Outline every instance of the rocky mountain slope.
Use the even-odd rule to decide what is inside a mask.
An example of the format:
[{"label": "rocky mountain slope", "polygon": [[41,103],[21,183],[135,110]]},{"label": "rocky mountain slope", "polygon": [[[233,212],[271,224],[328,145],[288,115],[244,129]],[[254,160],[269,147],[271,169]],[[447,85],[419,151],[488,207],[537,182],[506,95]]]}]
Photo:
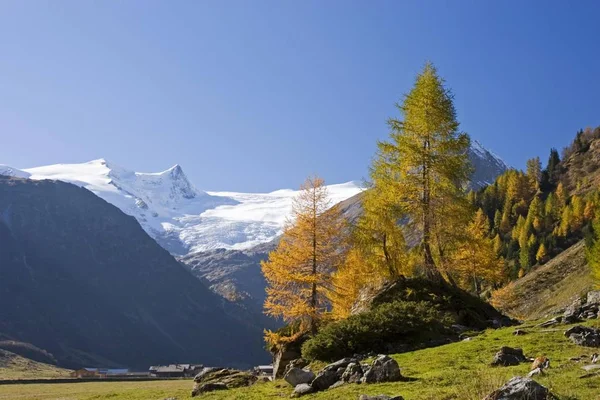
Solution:
[{"label": "rocky mountain slope", "polygon": [[145,368],[154,363],[195,362],[208,364],[248,366],[268,359],[262,348],[262,331],[235,306],[216,295],[146,234],[135,219],[85,189],[63,182],[0,177],[0,337],[29,343],[51,352],[62,366],[123,366]]}]

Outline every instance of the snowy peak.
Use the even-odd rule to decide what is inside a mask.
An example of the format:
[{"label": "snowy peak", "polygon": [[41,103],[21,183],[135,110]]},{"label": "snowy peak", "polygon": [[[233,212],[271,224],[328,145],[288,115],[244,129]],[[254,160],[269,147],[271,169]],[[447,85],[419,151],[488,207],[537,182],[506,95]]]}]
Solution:
[{"label": "snowy peak", "polygon": [[474,170],[471,180],[470,188],[477,189],[490,184],[493,183],[497,176],[509,169],[509,166],[498,156],[486,148],[477,140],[472,140],[468,155]]},{"label": "snowy peak", "polygon": [[29,178],[30,174],[26,172],[6,165],[0,164],[0,175],[13,177],[24,178]]}]

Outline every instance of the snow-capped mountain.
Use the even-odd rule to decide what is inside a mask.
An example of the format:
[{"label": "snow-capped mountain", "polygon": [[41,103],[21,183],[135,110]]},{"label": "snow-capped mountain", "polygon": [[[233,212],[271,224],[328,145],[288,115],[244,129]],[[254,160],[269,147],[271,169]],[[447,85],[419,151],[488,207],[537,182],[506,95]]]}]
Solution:
[{"label": "snow-capped mountain", "polygon": [[[198,190],[188,179],[180,166],[176,165],[162,172],[154,173],[140,173],[126,169],[104,159],[78,164],[60,164],[19,170],[0,164],[0,174],[37,180],[48,179],[64,181],[84,187],[138,220],[141,225],[156,241],[173,254],[180,255],[220,248],[240,250],[248,249],[259,244],[269,242],[278,236],[291,212],[292,200],[299,192],[288,189],[265,193],[214,192]],[[468,155],[475,168],[471,186],[476,188],[492,182],[497,176],[508,168],[502,159],[487,150],[478,141],[474,141]],[[332,206],[356,195],[362,190],[356,181],[328,186]]]},{"label": "snow-capped mountain", "polygon": [[[126,213],[135,217],[146,231],[162,246],[175,255],[179,255],[219,248],[234,249],[246,249],[262,243],[271,241],[281,233],[284,224],[291,212],[292,200],[298,192],[293,190],[280,190],[269,193],[209,192],[199,190],[192,185],[179,165],[158,173],[141,173],[128,170],[104,159],[78,164],[60,164],[21,170],[4,166],[0,167],[0,174],[28,178],[35,180],[49,179],[69,182],[86,188]],[[328,186],[332,205],[353,196],[362,189],[356,182]]]}]

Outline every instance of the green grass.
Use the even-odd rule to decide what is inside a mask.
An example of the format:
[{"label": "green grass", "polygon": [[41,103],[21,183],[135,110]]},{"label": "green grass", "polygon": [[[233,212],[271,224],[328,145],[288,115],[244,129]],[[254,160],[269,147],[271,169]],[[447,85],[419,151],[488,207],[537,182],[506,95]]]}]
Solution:
[{"label": "green grass", "polygon": [[[518,327],[531,333],[524,336],[513,336],[514,327],[497,330],[489,330],[467,342],[462,342],[392,356],[400,363],[403,375],[412,380],[403,382],[369,385],[351,385],[303,397],[309,400],[357,399],[359,394],[377,394],[402,395],[407,400],[469,400],[480,399],[512,377],[527,374],[529,370],[529,363],[513,367],[490,367],[489,364],[495,352],[503,345],[523,348],[526,355],[532,357],[545,355],[551,359],[551,366],[546,375],[534,378],[549,388],[562,400],[596,400],[600,398],[600,375],[582,378],[587,373],[581,369],[582,364],[571,362],[569,358],[585,354],[589,356],[597,350],[576,346],[563,336],[565,325],[552,330],[535,328],[531,324]],[[176,380],[178,381],[93,383],[0,386],[0,400],[14,399],[49,400],[161,400],[167,397],[176,397],[180,400],[191,399],[190,394],[193,384],[192,380]],[[255,400],[288,398],[293,389],[283,381],[260,383],[248,388],[243,388],[203,395],[201,399],[218,400]],[[600,326],[599,321],[585,323],[594,326]]]}]

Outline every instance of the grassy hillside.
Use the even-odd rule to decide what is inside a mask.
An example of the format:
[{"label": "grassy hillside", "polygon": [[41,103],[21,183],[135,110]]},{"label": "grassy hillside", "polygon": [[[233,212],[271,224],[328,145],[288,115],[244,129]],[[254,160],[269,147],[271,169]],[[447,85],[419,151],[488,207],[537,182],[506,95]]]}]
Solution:
[{"label": "grassy hillside", "polygon": [[[469,400],[480,399],[513,376],[528,374],[529,363],[513,367],[490,367],[489,364],[495,352],[504,345],[523,348],[526,355],[532,357],[545,354],[551,361],[551,367],[546,375],[535,379],[552,389],[562,400],[588,400],[597,399],[600,392],[600,375],[585,377],[586,372],[581,369],[582,365],[569,360],[572,356],[591,355],[597,349],[583,348],[575,345],[563,336],[564,327],[551,330],[536,328],[532,324],[519,327],[530,333],[523,336],[513,336],[514,327],[495,330],[489,330],[468,342],[458,342],[444,346],[395,355],[407,380],[403,382],[369,385],[349,385],[303,398],[316,400],[357,399],[359,394],[401,394],[408,400]],[[182,400],[191,398],[192,380],[177,381],[74,384],[58,385],[15,385],[0,387],[0,399],[21,399],[54,400],[60,399],[97,400],[160,400],[172,396]],[[293,389],[282,380],[271,383],[261,383],[251,387],[203,395],[201,399],[224,400],[255,400],[288,398]],[[590,325],[600,325],[597,320]]]},{"label": "grassy hillside", "polygon": [[523,277],[515,281],[503,289],[502,301],[494,305],[502,311],[513,317],[524,320],[543,318],[560,311],[570,304],[579,296],[584,295],[592,288],[593,284],[585,258],[585,247],[583,241],[574,245],[557,256],[546,264],[534,270]]},{"label": "grassy hillside", "polygon": [[[65,369],[59,368],[53,365],[42,363],[25,358],[13,353],[0,349],[0,380],[11,379],[45,378],[68,377],[70,371]],[[0,393],[2,393],[2,388],[0,385]]]}]

